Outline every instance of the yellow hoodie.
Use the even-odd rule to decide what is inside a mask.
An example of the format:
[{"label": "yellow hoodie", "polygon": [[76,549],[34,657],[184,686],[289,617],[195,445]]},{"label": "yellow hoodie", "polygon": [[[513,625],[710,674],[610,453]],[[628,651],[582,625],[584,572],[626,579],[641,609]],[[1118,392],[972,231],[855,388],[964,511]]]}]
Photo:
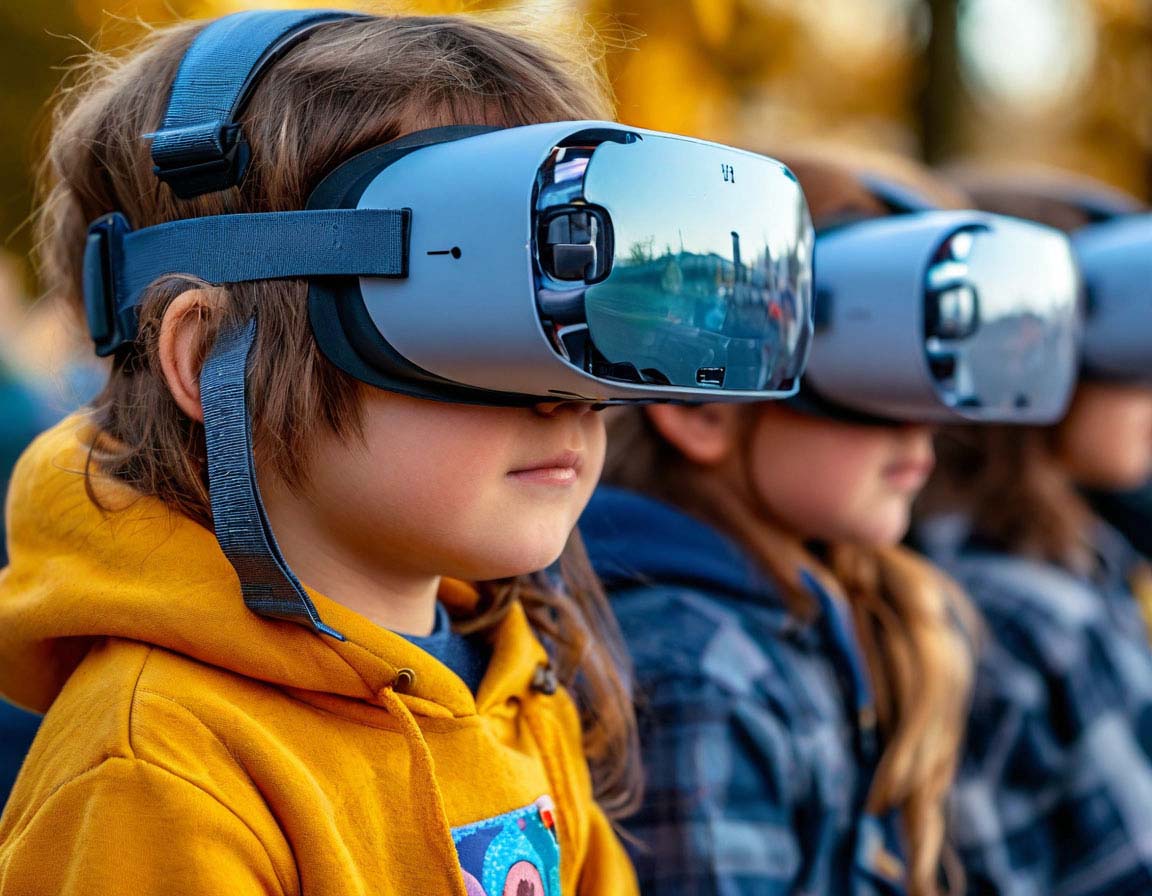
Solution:
[{"label": "yellow hoodie", "polygon": [[[4,896],[150,896],[284,894],[477,896],[635,893],[636,887],[626,856],[592,797],[575,708],[563,690],[549,695],[531,687],[547,657],[517,604],[495,632],[491,664],[475,697],[454,673],[420,648],[321,595],[312,595],[322,618],[348,638],[343,642],[247,611],[235,575],[209,530],[106,478],[94,484],[113,511],[105,514],[88,498],[83,473],[91,424],[76,416],[40,438],[23,457],[12,480],[9,508],[11,565],[0,574],[0,694],[47,715],[0,822],[0,893]],[[446,583],[441,600],[466,600],[475,594],[458,583]]]}]

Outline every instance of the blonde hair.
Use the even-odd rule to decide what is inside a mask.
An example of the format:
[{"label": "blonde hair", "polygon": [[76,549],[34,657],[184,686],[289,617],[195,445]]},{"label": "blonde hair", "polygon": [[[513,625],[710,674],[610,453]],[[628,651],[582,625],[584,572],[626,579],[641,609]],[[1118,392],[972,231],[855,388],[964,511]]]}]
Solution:
[{"label": "blonde hair", "polygon": [[[907,882],[913,896],[938,895],[942,868],[956,885],[963,875],[946,848],[946,804],[961,749],[973,672],[969,637],[977,625],[963,593],[951,579],[923,558],[902,546],[874,548],[846,543],[829,544],[821,559],[758,502],[750,485],[735,490],[705,468],[690,462],[658,432],[642,408],[619,410],[609,424],[609,451],[604,481],[657,497],[710,523],[742,543],[774,582],[791,612],[803,619],[815,614],[814,598],[801,582],[801,570],[808,570],[849,604],[876,700],[877,720],[884,746],[866,804],[870,812],[900,811],[909,848]],[[796,173],[806,193],[816,223],[848,216],[876,216],[883,208],[848,168],[821,158],[776,153]],[[756,420],[757,406],[749,407],[743,421],[749,433]]]},{"label": "blonde hair", "polygon": [[[240,187],[182,202],[154,178],[146,135],[160,126],[174,73],[203,22],[154,31],[120,58],[94,56],[61,98],[48,154],[38,226],[41,268],[49,290],[80,309],[83,250],[88,223],[108,211],[122,211],[136,229],[191,216],[301,209],[318,181],[346,158],[412,131],[443,125],[511,126],[557,120],[611,118],[611,100],[593,57],[573,58],[542,43],[527,25],[494,27],[474,18],[395,16],[339,20],[321,26],[272,67],[257,87],[240,120],[253,151],[248,174]],[[582,711],[585,750],[592,768],[596,797],[613,818],[625,813],[639,800],[639,763],[624,649],[609,608],[574,533],[561,561],[567,592],[558,591],[544,575],[480,584],[482,600],[477,617],[457,623],[469,631],[492,629],[515,600],[521,602],[551,651],[557,672]],[[250,365],[249,389],[262,400],[254,403],[252,429],[257,461],[297,488],[306,481],[310,424],[322,425],[345,439],[361,437],[361,396],[366,388],[323,358],[310,332],[304,280],[230,284],[222,310],[204,325],[199,357],[203,358],[221,327],[245,321],[259,308],[260,326]],[[89,462],[205,526],[211,525],[203,426],[181,414],[165,384],[158,360],[158,332],[165,308],[179,293],[197,283],[171,276],[153,285],[141,305],[138,343],[116,357],[106,386],[92,408],[102,433]]]}]

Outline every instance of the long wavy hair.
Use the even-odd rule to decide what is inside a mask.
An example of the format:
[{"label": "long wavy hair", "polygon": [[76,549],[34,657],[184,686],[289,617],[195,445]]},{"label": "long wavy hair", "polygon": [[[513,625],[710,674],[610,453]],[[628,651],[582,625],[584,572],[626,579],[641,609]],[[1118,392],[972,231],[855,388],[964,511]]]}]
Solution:
[{"label": "long wavy hair", "polygon": [[[968,711],[972,669],[970,637],[976,626],[965,598],[953,581],[920,556],[900,546],[874,548],[848,543],[808,545],[757,498],[750,476],[751,457],[743,457],[743,482],[735,485],[687,459],[659,433],[642,407],[619,410],[609,422],[609,453],[604,476],[605,481],[661,499],[719,528],[745,547],[779,589],[790,611],[804,620],[816,613],[812,597],[801,582],[800,571],[806,568],[849,604],[876,698],[877,720],[885,747],[866,802],[872,812],[901,811],[909,854],[907,882],[914,896],[935,896],[941,892],[941,878],[958,885],[960,869],[945,850],[946,800],[954,775]],[[865,190],[850,169],[823,156],[776,153],[799,177],[816,223],[883,214],[883,207]],[[745,407],[741,424],[749,435],[757,422],[758,406]],[[941,200],[951,194],[928,179],[916,184],[925,193],[931,188]],[[750,451],[751,437],[740,441]]]},{"label": "long wavy hair", "polygon": [[[179,62],[204,23],[189,23],[151,32],[121,55],[95,55],[75,72],[59,99],[43,177],[43,199],[38,216],[39,260],[48,292],[82,309],[82,258],[89,221],[118,209],[138,228],[196,216],[300,209],[324,174],[359,152],[419,129],[448,125],[515,126],[556,120],[612,118],[610,96],[586,33],[564,46],[554,44],[559,30],[506,19],[490,23],[471,17],[384,16],[327,22],[275,64],[258,85],[240,120],[253,151],[248,173],[241,187],[181,202],[157,183],[144,135],[158,129]],[[481,601],[475,616],[455,622],[468,631],[490,630],[517,600],[550,650],[556,671],[581,710],[585,751],[591,767],[596,798],[611,818],[626,814],[638,801],[640,782],[638,750],[622,636],[575,534],[561,557],[562,588],[543,575],[480,583]],[[204,358],[220,328],[244,321],[259,307],[261,323],[250,366],[249,389],[262,397],[253,407],[253,438],[258,464],[277,471],[293,488],[305,484],[311,425],[323,426],[347,440],[361,436],[363,386],[328,362],[319,351],[308,324],[306,281],[283,280],[230,285],[219,315],[205,324],[198,357]],[[139,342],[116,357],[106,386],[92,404],[100,432],[89,464],[164,502],[173,510],[209,527],[211,523],[203,426],[181,413],[165,385],[158,358],[158,333],[165,309],[179,293],[199,283],[170,276],[150,287],[140,309]]]}]

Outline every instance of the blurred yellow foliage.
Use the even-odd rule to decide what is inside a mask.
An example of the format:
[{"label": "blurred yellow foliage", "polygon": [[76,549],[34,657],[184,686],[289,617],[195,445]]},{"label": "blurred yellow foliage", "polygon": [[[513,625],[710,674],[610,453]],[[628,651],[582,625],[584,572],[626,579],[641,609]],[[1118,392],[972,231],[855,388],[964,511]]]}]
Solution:
[{"label": "blurred yellow foliage", "polygon": [[[1014,106],[983,95],[958,69],[955,34],[933,31],[932,12],[947,25],[977,0],[398,0],[343,0],[338,5],[375,12],[395,11],[445,13],[505,7],[545,16],[559,28],[571,28],[569,12],[586,15],[610,46],[605,63],[617,94],[619,117],[629,123],[763,148],[803,139],[919,155],[926,147],[936,162],[965,156],[1002,161],[1037,160],[1095,175],[1147,198],[1152,161],[1152,2],[1141,0],[1031,0],[1031,8],[1051,11],[1071,5],[1093,30],[1089,43],[1094,49],[1087,75],[1048,105]],[[24,223],[32,206],[31,173],[45,139],[47,116],[43,110],[68,60],[91,46],[120,47],[146,24],[162,24],[184,17],[208,17],[242,9],[320,6],[309,0],[6,0],[0,6],[0,235],[17,255],[25,255],[31,241]],[[997,35],[995,53],[1012,54],[1014,34]],[[1003,8],[1017,9],[1022,0],[1000,0]]]}]

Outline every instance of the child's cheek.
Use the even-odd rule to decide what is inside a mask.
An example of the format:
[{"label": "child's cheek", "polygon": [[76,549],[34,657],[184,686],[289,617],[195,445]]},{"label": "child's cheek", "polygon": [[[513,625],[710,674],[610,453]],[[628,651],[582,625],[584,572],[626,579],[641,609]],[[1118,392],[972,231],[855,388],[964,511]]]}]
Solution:
[{"label": "child's cheek", "polygon": [[826,483],[821,490],[828,531],[822,535],[829,539],[865,543],[871,543],[877,540],[888,541],[890,533],[906,515],[908,500],[893,490],[885,479],[883,465],[870,458],[843,458],[838,466],[830,463],[821,476],[814,476],[813,481]]},{"label": "child's cheek", "polygon": [[602,415],[598,413],[590,416],[591,422],[588,426],[585,433],[587,449],[585,461],[585,472],[594,485],[601,475],[605,461],[607,437]]},{"label": "child's cheek", "polygon": [[865,534],[858,540],[877,546],[884,546],[897,543],[905,536],[910,517],[911,507],[916,493],[893,488],[882,475],[878,475],[876,488],[873,492],[874,499],[866,519],[862,520],[862,527]]}]

